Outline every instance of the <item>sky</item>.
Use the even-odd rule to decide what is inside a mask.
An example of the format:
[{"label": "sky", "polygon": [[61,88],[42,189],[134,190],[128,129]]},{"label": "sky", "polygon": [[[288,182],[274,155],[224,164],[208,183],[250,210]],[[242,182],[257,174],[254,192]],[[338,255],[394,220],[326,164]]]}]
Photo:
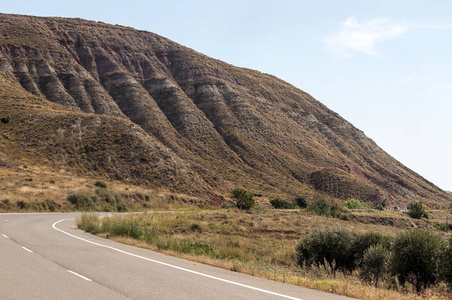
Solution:
[{"label": "sky", "polygon": [[95,1],[46,1],[0,0],[0,12],[41,16],[75,17],[131,27],[156,33],[197,51],[237,66],[249,68],[274,75],[305,91],[339,114],[361,130],[387,152],[408,167],[443,189],[452,191],[452,1],[386,0],[373,1],[329,0],[295,1],[275,0],[249,0],[209,1],[201,0]]}]

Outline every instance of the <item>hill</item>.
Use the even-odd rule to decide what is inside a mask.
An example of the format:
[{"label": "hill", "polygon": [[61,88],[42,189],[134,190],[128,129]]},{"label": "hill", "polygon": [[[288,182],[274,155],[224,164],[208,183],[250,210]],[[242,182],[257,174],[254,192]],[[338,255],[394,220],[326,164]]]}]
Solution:
[{"label": "hill", "polygon": [[56,170],[67,167],[75,174],[90,175],[196,195],[226,195],[233,187],[240,186],[265,196],[324,195],[340,199],[357,198],[373,203],[406,204],[417,198],[433,208],[446,207],[452,200],[451,196],[400,163],[385,152],[361,131],[305,92],[273,76],[234,66],[206,56],[155,34],[126,27],[78,19],[48,18],[0,14],[0,116],[10,121],[0,123],[0,168],[9,168],[25,159],[40,165],[52,165]]}]

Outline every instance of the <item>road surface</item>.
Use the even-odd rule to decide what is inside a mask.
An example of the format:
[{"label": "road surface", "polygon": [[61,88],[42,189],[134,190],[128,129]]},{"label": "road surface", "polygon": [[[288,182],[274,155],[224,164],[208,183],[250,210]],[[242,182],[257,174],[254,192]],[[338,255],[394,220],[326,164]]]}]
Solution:
[{"label": "road surface", "polygon": [[133,247],[91,235],[76,228],[75,220],[79,213],[38,213],[34,214],[0,214],[0,299],[171,299],[299,299],[308,300],[351,299],[335,295],[254,277],[165,255],[157,252]]}]

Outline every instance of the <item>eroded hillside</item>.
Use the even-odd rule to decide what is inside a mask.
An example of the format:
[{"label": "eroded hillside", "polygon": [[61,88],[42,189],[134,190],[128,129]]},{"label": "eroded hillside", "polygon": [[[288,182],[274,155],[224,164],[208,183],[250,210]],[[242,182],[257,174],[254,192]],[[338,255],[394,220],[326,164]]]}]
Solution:
[{"label": "eroded hillside", "polygon": [[130,180],[190,193],[224,193],[237,185],[265,195],[321,193],[344,199],[352,197],[371,202],[406,203],[415,199],[423,200],[432,207],[444,207],[452,197],[395,160],[351,124],[306,93],[270,75],[247,69],[238,68],[206,56],[152,33],[80,19],[42,18],[0,14],[1,115],[10,116],[10,123],[0,125],[1,138],[17,149],[37,158],[44,157],[52,162],[67,165],[79,172],[90,172],[122,180]]}]

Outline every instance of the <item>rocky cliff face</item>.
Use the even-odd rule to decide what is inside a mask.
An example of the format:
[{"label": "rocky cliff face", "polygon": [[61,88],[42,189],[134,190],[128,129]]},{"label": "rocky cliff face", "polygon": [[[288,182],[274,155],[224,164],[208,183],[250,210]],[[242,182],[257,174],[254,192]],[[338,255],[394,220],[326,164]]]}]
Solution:
[{"label": "rocky cliff face", "polygon": [[407,202],[414,199],[424,199],[433,206],[446,204],[452,197],[392,158],[359,130],[306,93],[270,75],[247,69],[238,68],[203,55],[155,34],[124,27],[77,19],[43,18],[0,14],[0,68],[3,91],[0,101],[3,114],[11,115],[11,122],[1,128],[3,136],[15,141],[10,146],[30,151],[31,155],[44,155],[52,161],[68,164],[76,170],[106,175],[114,178],[144,182],[186,192],[223,193],[236,186],[243,186],[255,192],[268,195],[321,193],[340,198],[354,197],[369,201]]}]

